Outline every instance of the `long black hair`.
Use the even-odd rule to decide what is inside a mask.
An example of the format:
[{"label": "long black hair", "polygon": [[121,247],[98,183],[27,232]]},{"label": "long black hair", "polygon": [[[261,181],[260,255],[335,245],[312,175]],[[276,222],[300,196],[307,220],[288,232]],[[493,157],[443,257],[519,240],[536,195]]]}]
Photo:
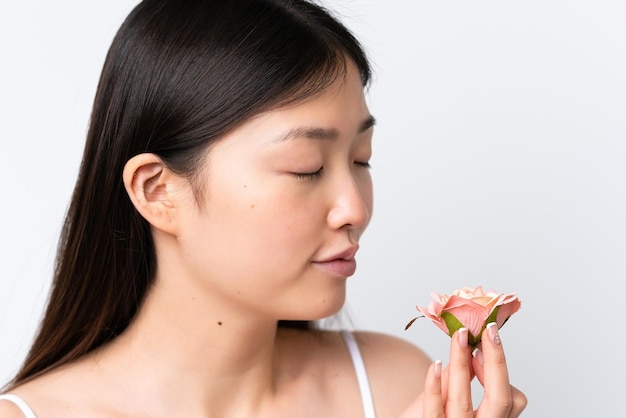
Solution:
[{"label": "long black hair", "polygon": [[[195,176],[209,145],[256,114],[302,100],[320,93],[337,78],[345,76],[347,60],[353,61],[359,69],[363,85],[367,85],[370,78],[370,66],[361,46],[347,29],[320,6],[304,0],[143,0],[127,17],[114,39],[107,56],[97,90],[81,167],[59,241],[52,288],[46,311],[36,338],[23,366],[10,385],[17,385],[82,356],[118,336],[132,321],[154,278],[156,259],[153,240],[147,223],[134,208],[124,189],[122,174],[125,163],[135,155],[146,152],[157,154],[169,168],[197,183]],[[307,326],[305,321],[290,324]]]}]

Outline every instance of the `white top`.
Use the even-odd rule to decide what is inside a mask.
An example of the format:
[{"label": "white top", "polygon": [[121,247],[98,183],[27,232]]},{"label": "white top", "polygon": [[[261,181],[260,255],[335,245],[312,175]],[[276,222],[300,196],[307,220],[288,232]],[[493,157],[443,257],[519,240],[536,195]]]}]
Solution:
[{"label": "white top", "polygon": [[364,418],[375,418],[375,412],[372,395],[364,362],[357,343],[352,333],[347,331],[342,331],[342,335],[346,343],[348,349],[350,353],[355,370],[360,390],[364,413]]},{"label": "white top", "polygon": [[0,395],[0,400],[6,400],[11,402],[18,406],[18,407],[22,412],[26,418],[37,418],[33,412],[30,408],[22,399],[15,395],[11,394],[6,394],[4,395]]},{"label": "white top", "polygon": [[[353,362],[360,390],[364,413],[364,418],[375,418],[375,413],[371,391],[365,365],[356,341],[352,333],[347,331],[342,331],[342,335],[345,341]],[[12,394],[0,395],[0,400],[5,400],[14,403],[22,412],[26,418],[36,418],[35,414],[23,400],[17,396]]]}]

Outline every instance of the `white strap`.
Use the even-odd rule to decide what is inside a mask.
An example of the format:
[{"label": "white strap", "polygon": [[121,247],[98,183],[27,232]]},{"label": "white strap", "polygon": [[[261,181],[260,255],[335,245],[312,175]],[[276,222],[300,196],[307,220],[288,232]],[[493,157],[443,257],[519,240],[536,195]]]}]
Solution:
[{"label": "white strap", "polygon": [[11,402],[15,404],[22,412],[26,418],[36,418],[35,414],[30,408],[22,399],[15,395],[11,394],[6,394],[4,395],[0,395],[0,400],[6,400]]},{"label": "white strap", "polygon": [[351,332],[347,331],[342,331],[342,335],[346,343],[348,349],[350,353],[355,370],[360,390],[364,413],[365,418],[375,418],[375,413],[372,395],[364,362],[356,340]]}]

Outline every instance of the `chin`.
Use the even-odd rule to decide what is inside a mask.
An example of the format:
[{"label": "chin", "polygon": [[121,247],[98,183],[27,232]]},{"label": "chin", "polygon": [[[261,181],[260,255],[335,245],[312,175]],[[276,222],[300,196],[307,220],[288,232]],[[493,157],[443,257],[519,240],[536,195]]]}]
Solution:
[{"label": "chin", "polygon": [[[287,309],[282,311],[281,320],[298,321],[316,321],[331,317],[339,312],[345,304],[346,296],[346,289],[345,285],[339,286],[334,285],[332,288],[326,287],[323,291],[320,288],[314,289],[309,288],[305,291],[301,291],[297,294],[290,294],[288,303],[281,305]],[[282,303],[278,302],[273,306],[280,306]]]},{"label": "chin", "polygon": [[310,320],[319,320],[327,318],[337,314],[343,307],[345,303],[345,295],[346,297],[345,290],[339,294],[333,294],[328,297],[322,298],[315,304],[311,306],[311,310],[310,314],[307,319]]}]

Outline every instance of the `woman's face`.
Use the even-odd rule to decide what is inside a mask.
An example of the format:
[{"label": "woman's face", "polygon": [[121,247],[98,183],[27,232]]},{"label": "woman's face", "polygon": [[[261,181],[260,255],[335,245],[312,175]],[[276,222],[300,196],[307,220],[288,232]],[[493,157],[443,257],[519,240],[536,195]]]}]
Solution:
[{"label": "woman's face", "polygon": [[178,240],[182,269],[207,295],[218,296],[220,301],[275,319],[315,319],[334,314],[344,303],[346,278],[352,275],[356,266],[354,258],[360,238],[370,219],[372,208],[372,184],[368,166],[370,158],[373,120],[366,105],[362,86],[356,68],[351,64],[347,77],[338,80],[323,94],[298,105],[268,112],[249,121],[213,145],[207,155],[203,176],[204,191],[200,205],[188,199]]}]

